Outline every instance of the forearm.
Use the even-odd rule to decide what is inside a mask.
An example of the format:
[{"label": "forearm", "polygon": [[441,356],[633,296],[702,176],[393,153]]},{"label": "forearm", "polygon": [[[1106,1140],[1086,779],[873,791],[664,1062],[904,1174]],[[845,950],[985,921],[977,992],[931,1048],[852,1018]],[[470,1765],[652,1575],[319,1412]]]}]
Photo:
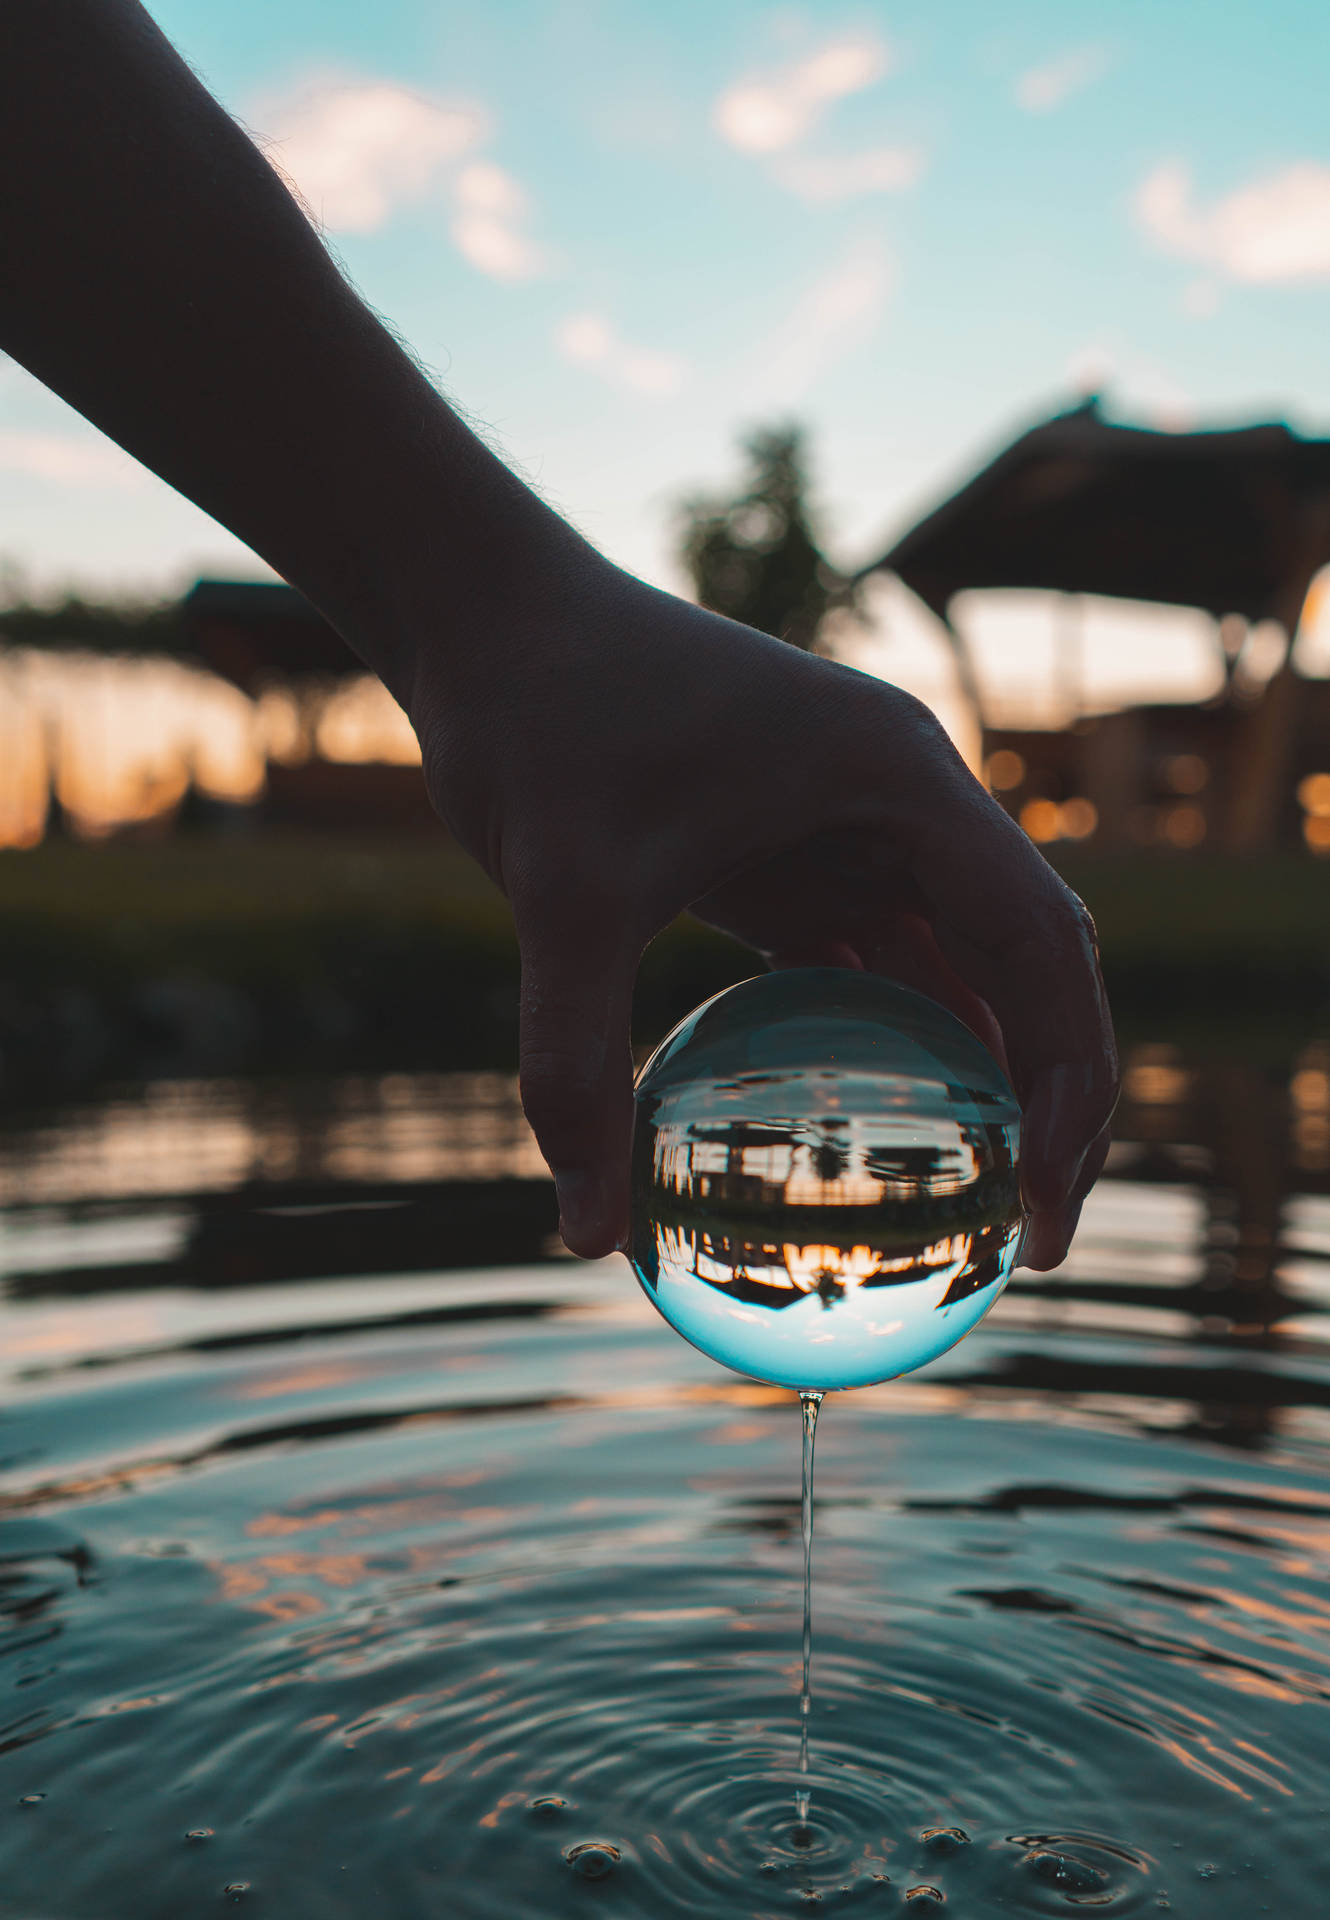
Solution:
[{"label": "forearm", "polygon": [[[506,598],[581,564],[582,544],[455,417],[401,347],[346,284],[288,191],[247,137],[203,88],[134,0],[9,0],[0,12],[0,347],[309,594],[401,697],[408,697],[421,610],[406,603],[426,565],[449,599],[435,614],[442,648],[453,620],[459,650],[503,621]],[[525,565],[514,570],[511,551],[520,542]]]}]

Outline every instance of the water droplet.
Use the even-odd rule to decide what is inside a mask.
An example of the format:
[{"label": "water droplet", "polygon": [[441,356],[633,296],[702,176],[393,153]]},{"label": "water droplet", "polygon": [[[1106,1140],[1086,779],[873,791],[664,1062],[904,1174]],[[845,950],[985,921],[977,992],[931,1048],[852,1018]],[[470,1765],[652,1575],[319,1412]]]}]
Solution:
[{"label": "water droplet", "polygon": [[928,1852],[938,1857],[947,1857],[955,1854],[970,1843],[968,1834],[964,1830],[954,1827],[940,1827],[924,1830],[920,1835],[920,1842]]},{"label": "water droplet", "polygon": [[233,1901],[243,1900],[252,1890],[252,1884],[244,1881],[236,1881],[226,1885],[223,1890],[224,1896]]},{"label": "water droplet", "polygon": [[31,1793],[19,1797],[17,1804],[21,1807],[32,1808],[42,1803],[46,1797],[45,1793]]},{"label": "water droplet", "polygon": [[610,1843],[601,1841],[590,1841],[577,1844],[566,1850],[564,1857],[575,1872],[584,1878],[592,1880],[602,1879],[614,1871],[622,1858],[619,1849]]},{"label": "water droplet", "polygon": [[812,1390],[852,1387],[890,1378],[933,1360],[968,1332],[1000,1295],[1014,1263],[1021,1217],[1016,1159],[1020,1109],[993,1057],[959,1021],[932,1001],[870,973],[800,968],[746,981],[713,998],[679,1025],[651,1058],[638,1081],[633,1156],[632,1263],[649,1298],[680,1333],[716,1360],[764,1381]]},{"label": "water droplet", "polygon": [[1085,1894],[1105,1891],[1110,1885],[1109,1875],[1102,1870],[1073,1856],[1048,1849],[1037,1849],[1025,1856],[1025,1864],[1034,1877],[1069,1894]]},{"label": "water droplet", "polygon": [[186,1831],[184,1837],[187,1843],[202,1843],[214,1837],[214,1830],[209,1827],[201,1827]]},{"label": "water droplet", "polygon": [[548,1795],[535,1797],[527,1803],[527,1812],[537,1820],[550,1821],[556,1820],[568,1810],[568,1803],[562,1798],[556,1795]]},{"label": "water droplet", "polygon": [[906,1890],[904,1898],[907,1903],[917,1904],[924,1907],[945,1905],[945,1895],[938,1887],[928,1884],[918,1884]]},{"label": "water droplet", "polygon": [[1197,1876],[1205,1881],[1219,1876],[1221,1869],[1216,1863],[1201,1863],[1196,1868]]}]

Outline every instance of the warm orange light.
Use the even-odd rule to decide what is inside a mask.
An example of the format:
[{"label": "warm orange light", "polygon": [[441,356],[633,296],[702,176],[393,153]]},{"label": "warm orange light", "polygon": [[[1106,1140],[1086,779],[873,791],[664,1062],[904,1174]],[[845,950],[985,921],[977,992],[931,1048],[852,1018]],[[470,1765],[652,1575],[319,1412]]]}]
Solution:
[{"label": "warm orange light", "polygon": [[1026,762],[1020,754],[1011,749],[999,749],[990,756],[985,769],[987,785],[994,791],[1007,791],[1020,785],[1026,777]]},{"label": "warm orange light", "polygon": [[1196,846],[1205,838],[1206,824],[1204,813],[1198,806],[1184,803],[1167,809],[1163,816],[1160,827],[1162,836],[1170,845],[1183,850]]},{"label": "warm orange light", "polygon": [[1330,1076],[1323,1070],[1312,1068],[1303,1068],[1294,1074],[1290,1083],[1290,1092],[1293,1103],[1301,1112],[1315,1112],[1330,1109]]},{"label": "warm orange light", "polygon": [[1303,834],[1306,845],[1312,852],[1320,856],[1330,854],[1330,815],[1310,814],[1303,819]]},{"label": "warm orange light", "polygon": [[1077,796],[1068,800],[1061,808],[1061,832],[1066,837],[1079,840],[1087,838],[1093,834],[1098,824],[1097,809],[1089,799]]},{"label": "warm orange light", "polygon": [[1062,810],[1055,802],[1045,799],[1035,799],[1026,803],[1020,811],[1019,820],[1021,826],[1035,843],[1044,843],[1058,838],[1062,830]]},{"label": "warm orange light", "polygon": [[1330,583],[1327,582],[1324,569],[1312,582],[1304,601],[1299,620],[1299,627],[1305,629],[1317,626],[1325,613],[1327,600],[1330,596]]},{"label": "warm orange light", "polygon": [[1134,1049],[1126,1065],[1123,1078],[1124,1091],[1128,1098],[1144,1105],[1158,1106],[1177,1105],[1188,1097],[1191,1085],[1191,1074],[1181,1065],[1178,1050],[1171,1045],[1144,1045]]},{"label": "warm orange light", "polygon": [[336,690],[329,698],[320,715],[317,727],[317,744],[320,754],[329,760],[351,763],[375,762],[404,765],[420,764],[420,748],[407,718],[382,683],[368,675]]},{"label": "warm orange light", "polygon": [[255,713],[255,741],[258,751],[268,760],[284,765],[302,764],[308,757],[309,748],[302,726],[298,703],[290,689],[273,685],[264,689],[257,699]]},{"label": "warm orange light", "polygon": [[1297,796],[1300,804],[1307,813],[1319,816],[1330,816],[1330,773],[1316,772],[1305,777],[1298,785]]},{"label": "warm orange light", "polygon": [[1199,793],[1209,783],[1210,771],[1206,762],[1200,755],[1185,753],[1172,756],[1165,764],[1164,775],[1167,784],[1173,792],[1188,795]]}]

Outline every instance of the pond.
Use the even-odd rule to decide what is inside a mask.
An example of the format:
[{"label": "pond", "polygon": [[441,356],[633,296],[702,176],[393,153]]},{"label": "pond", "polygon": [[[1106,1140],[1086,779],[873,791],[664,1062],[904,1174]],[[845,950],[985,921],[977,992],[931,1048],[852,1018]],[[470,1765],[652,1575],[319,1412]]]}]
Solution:
[{"label": "pond", "polygon": [[779,1916],[817,1907],[853,1913],[1307,1915],[1324,1910],[1330,1812],[1330,1056],[1310,1040],[1273,1065],[1135,1047],[1114,1155],[1063,1270],[1017,1278],[988,1321],[938,1363],[897,1385],[827,1396],[819,1429],[810,1830],[793,1835],[801,1664],[800,1422],[796,1396],[728,1375],[656,1317],[620,1259],[584,1266],[556,1256],[553,1203],[508,1078],[495,1074],[160,1084],[56,1111],[11,1114],[0,1133],[0,1914],[17,1920],[172,1920],[229,1906],[287,1916]]}]

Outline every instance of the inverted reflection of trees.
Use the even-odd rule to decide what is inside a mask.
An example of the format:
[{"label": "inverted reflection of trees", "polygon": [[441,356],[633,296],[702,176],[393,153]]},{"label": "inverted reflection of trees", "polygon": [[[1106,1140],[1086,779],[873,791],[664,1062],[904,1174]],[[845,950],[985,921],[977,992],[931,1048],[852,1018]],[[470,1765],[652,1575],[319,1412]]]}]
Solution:
[{"label": "inverted reflection of trees", "polygon": [[772,1311],[781,1311],[813,1295],[829,1307],[853,1289],[867,1290],[908,1286],[921,1281],[947,1282],[937,1307],[949,1306],[996,1282],[1006,1269],[1015,1228],[1006,1220],[974,1231],[959,1232],[902,1253],[894,1239],[889,1250],[874,1244],[780,1243],[733,1237],[721,1231],[662,1225],[656,1230],[656,1264],[677,1275],[685,1272],[731,1298]]}]

